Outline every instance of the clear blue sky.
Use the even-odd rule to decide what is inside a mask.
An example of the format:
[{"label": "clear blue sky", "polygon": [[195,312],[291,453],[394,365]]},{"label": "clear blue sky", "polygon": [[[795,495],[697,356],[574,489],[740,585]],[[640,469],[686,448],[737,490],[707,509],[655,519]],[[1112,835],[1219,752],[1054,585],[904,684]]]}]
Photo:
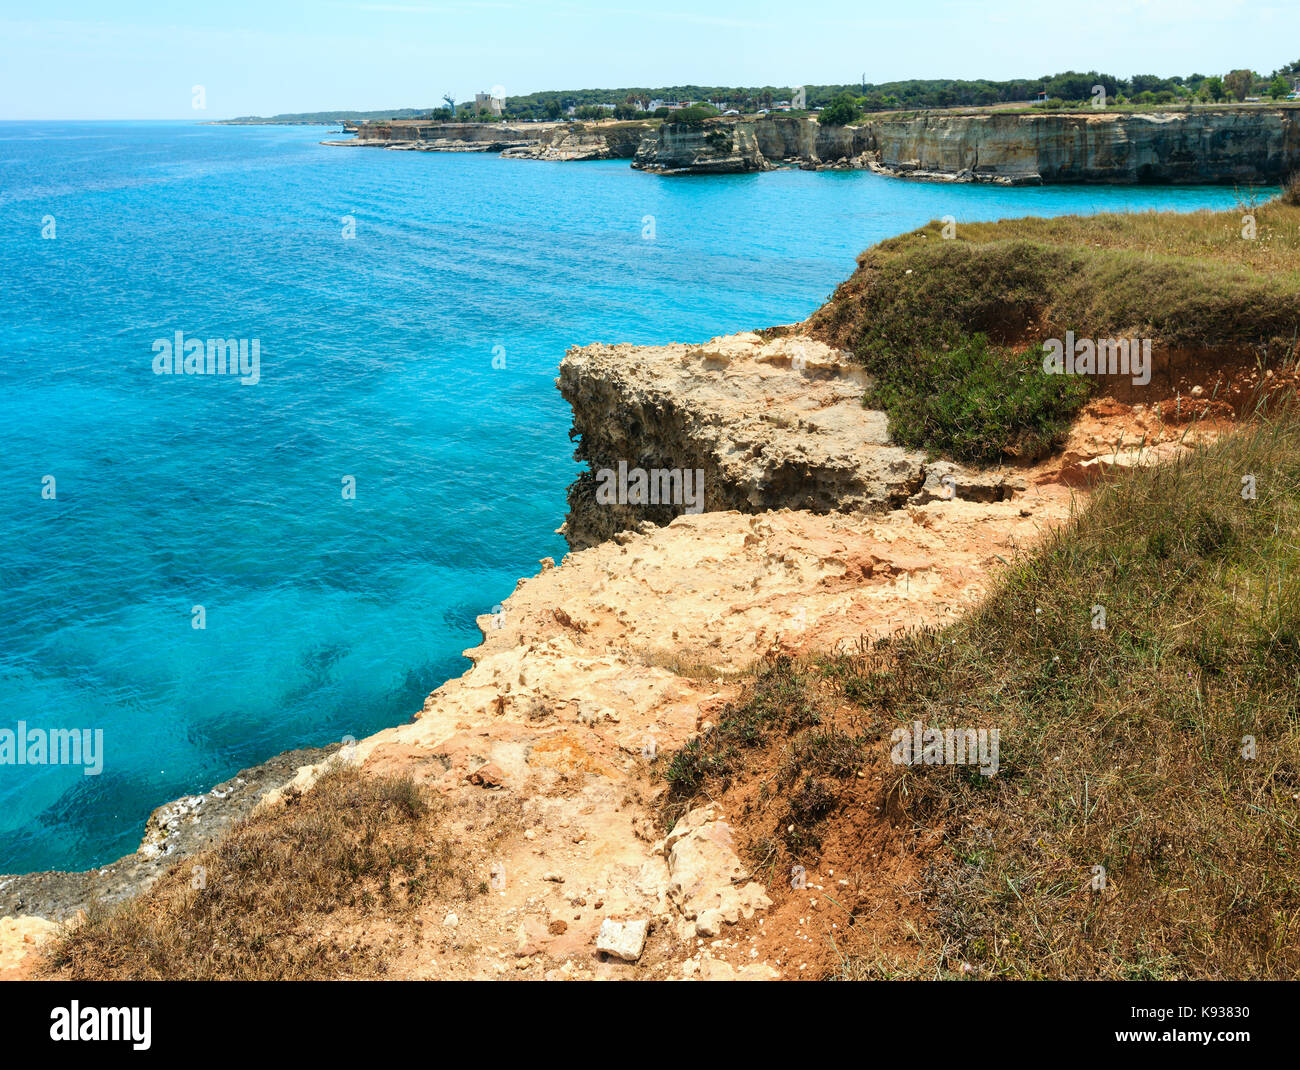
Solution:
[{"label": "clear blue sky", "polygon": [[[1030,77],[1066,69],[1155,74],[1222,73],[1240,65],[1266,72],[1300,57],[1300,5],[1294,0],[1121,0],[1066,2],[1047,0],[838,0],[731,3],[702,0],[654,0],[638,7],[625,0],[600,3],[529,0],[366,2],[362,0],[211,0],[201,3],[112,0],[24,3],[0,0],[0,118],[215,118],[300,111],[434,106],[445,91],[462,100],[499,84],[512,94],[547,89],[691,84],[795,85],[935,77]],[[193,110],[191,87],[205,86],[206,110]]]}]

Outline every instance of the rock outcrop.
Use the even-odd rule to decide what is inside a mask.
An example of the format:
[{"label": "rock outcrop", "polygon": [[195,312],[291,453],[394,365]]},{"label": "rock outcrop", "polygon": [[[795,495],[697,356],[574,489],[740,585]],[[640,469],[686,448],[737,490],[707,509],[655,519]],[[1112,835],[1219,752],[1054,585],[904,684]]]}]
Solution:
[{"label": "rock outcrop", "polygon": [[536,143],[509,148],[502,152],[503,156],[509,158],[564,162],[611,159],[630,159],[635,155],[649,128],[647,124],[638,121],[613,124],[573,124],[546,131]]},{"label": "rock outcrop", "polygon": [[326,145],[345,147],[367,147],[447,152],[502,152],[507,149],[525,147],[537,144],[556,130],[560,124],[526,124],[395,121],[391,123],[367,123],[357,125],[353,131],[355,136],[349,139],[324,141]]},{"label": "rock outcrop", "polygon": [[665,175],[741,173],[766,170],[772,168],[760,148],[753,122],[706,121],[699,123],[663,123],[656,131],[647,133],[635,155],[632,166],[637,169]]},{"label": "rock outcrop", "polygon": [[465,123],[404,120],[387,123],[360,124],[352,126],[353,139],[323,141],[327,145],[346,147],[367,147],[436,152],[497,152],[509,158],[566,161],[632,158],[650,126],[647,122],[557,123]]},{"label": "rock outcrop", "polygon": [[[765,338],[749,333],[714,339],[701,345],[629,346],[594,345],[570,350],[561,363],[557,386],[574,411],[575,458],[590,466],[569,489],[570,511],[562,532],[575,550],[601,542],[620,531],[667,523],[683,513],[724,510],[752,513],[784,508],[822,513],[881,511],[934,491],[927,487],[926,455],[891,444],[885,414],[862,406],[868,379],[863,369],[843,352],[801,335]],[[972,497],[998,500],[1010,494],[1003,473],[965,473],[951,466]]]}]

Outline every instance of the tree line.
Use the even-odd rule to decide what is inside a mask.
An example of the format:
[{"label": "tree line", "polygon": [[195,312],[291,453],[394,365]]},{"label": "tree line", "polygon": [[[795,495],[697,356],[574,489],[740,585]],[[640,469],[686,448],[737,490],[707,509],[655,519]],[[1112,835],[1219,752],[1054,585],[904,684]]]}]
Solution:
[{"label": "tree line", "polygon": [[[836,107],[842,113],[844,99],[852,102],[848,109],[858,111],[978,106],[1037,101],[1042,93],[1054,104],[1086,103],[1094,99],[1096,86],[1103,86],[1108,103],[1148,105],[1181,103],[1241,101],[1249,97],[1283,99],[1293,92],[1300,79],[1299,59],[1266,75],[1242,67],[1220,74],[1163,77],[1147,73],[1121,77],[1099,71],[1069,71],[1044,77],[1003,80],[919,79],[878,83],[805,85],[806,106],[811,109]],[[696,103],[721,111],[732,109],[748,114],[792,100],[793,87],[753,87],[682,85],[653,88],[645,87],[546,91],[507,97],[500,120],[580,118],[641,118],[654,114],[651,102]],[[494,119],[499,117],[480,111],[472,101],[456,105],[456,119]],[[425,114],[434,119],[451,119],[451,107],[440,107]]]}]

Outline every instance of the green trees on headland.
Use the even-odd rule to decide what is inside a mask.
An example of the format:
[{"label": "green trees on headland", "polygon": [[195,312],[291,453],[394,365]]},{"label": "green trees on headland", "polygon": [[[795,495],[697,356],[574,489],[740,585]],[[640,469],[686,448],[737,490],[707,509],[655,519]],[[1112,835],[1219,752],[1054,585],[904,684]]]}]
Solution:
[{"label": "green trees on headland", "polygon": [[[1211,103],[1255,97],[1281,99],[1290,96],[1300,84],[1300,59],[1264,76],[1242,67],[1220,75],[1162,76],[1138,73],[1125,78],[1097,71],[1069,71],[1040,77],[1003,80],[929,79],[871,83],[804,85],[806,109],[821,110],[821,122],[833,125],[853,121],[852,110],[866,111],[1042,103],[1055,107],[1078,107],[1096,103],[1145,105]],[[681,121],[682,104],[750,115],[765,109],[791,110],[797,95],[793,87],[684,86],[540,91],[506,98],[501,118],[515,121],[610,117],[621,119],[656,117]],[[315,121],[341,119],[440,118],[449,108],[368,112],[323,112],[273,116],[278,121]],[[473,120],[479,117],[472,100],[456,105],[456,118]]]},{"label": "green trees on headland", "polygon": [[852,94],[842,93],[833,100],[818,116],[821,126],[842,126],[852,122],[860,117],[862,113],[858,101]]}]

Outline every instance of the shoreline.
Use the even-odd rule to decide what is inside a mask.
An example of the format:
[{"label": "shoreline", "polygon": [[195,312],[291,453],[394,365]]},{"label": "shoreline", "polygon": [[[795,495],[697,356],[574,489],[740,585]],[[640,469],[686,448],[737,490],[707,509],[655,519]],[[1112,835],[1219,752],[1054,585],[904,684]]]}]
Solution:
[{"label": "shoreline", "polygon": [[321,145],[440,152],[496,152],[507,158],[573,162],[601,159],[630,159],[632,168],[664,176],[748,173],[787,168],[811,170],[869,170],[885,176],[927,181],[1007,185],[1278,185],[1300,168],[1300,106],[1280,105],[1170,111],[935,112],[872,114],[845,126],[822,126],[816,118],[773,115],[758,117],[717,117],[694,123],[649,120],[525,123],[466,123],[411,120],[341,124],[354,137],[321,141]]},{"label": "shoreline", "polygon": [[63,922],[88,909],[93,902],[112,905],[145,891],[175,863],[205,849],[230,827],[253,812],[265,794],[290,782],[302,766],[323,761],[339,749],[339,742],[319,747],[298,748],[274,754],[264,761],[241,770],[202,793],[170,800],[157,806],[146,820],[139,848],[115,861],[81,870],[44,870],[0,875],[0,918],[33,916]]},{"label": "shoreline", "polygon": [[[739,696],[743,676],[766,658],[850,654],[917,628],[943,629],[982,602],[1007,564],[1075,515],[1076,504],[1102,473],[1172,460],[1244,420],[1261,374],[1248,338],[1216,351],[1159,342],[1149,392],[1109,379],[1072,419],[1055,452],[964,465],[894,441],[886,412],[862,404],[869,369],[853,357],[856,326],[872,321],[869,259],[894,257],[923,266],[936,256],[970,268],[936,241],[932,224],[863,254],[858,271],[808,321],[691,343],[575,346],[561,360],[556,386],[569,404],[585,470],[570,487],[566,534],[570,552],[518,581],[498,613],[477,617],[482,642],[465,652],[472,666],[435,689],[410,721],[381,729],[340,754],[338,746],[283,752],[198,796],[186,796],[154,810],[138,851],[98,870],[0,877],[0,916],[67,922],[96,901],[112,905],[141,892],[246,816],[296,797],[342,760],[369,775],[404,777],[439,798],[458,843],[490,847],[475,860],[475,873],[510,872],[510,888],[457,906],[441,938],[469,951],[435,964],[456,976],[499,976],[512,933],[518,935],[515,968],[537,976],[778,976],[787,952],[752,961],[700,939],[728,935],[778,939],[797,903],[753,877],[731,845],[745,815],[701,802],[661,828],[666,787],[656,757],[679,752],[719,722]],[[618,511],[595,495],[591,474],[626,459],[703,476],[702,508]],[[584,963],[610,926],[639,925],[653,937],[621,959]],[[1035,229],[1034,220],[970,226]],[[427,970],[428,962],[409,959],[394,972]]]}]

